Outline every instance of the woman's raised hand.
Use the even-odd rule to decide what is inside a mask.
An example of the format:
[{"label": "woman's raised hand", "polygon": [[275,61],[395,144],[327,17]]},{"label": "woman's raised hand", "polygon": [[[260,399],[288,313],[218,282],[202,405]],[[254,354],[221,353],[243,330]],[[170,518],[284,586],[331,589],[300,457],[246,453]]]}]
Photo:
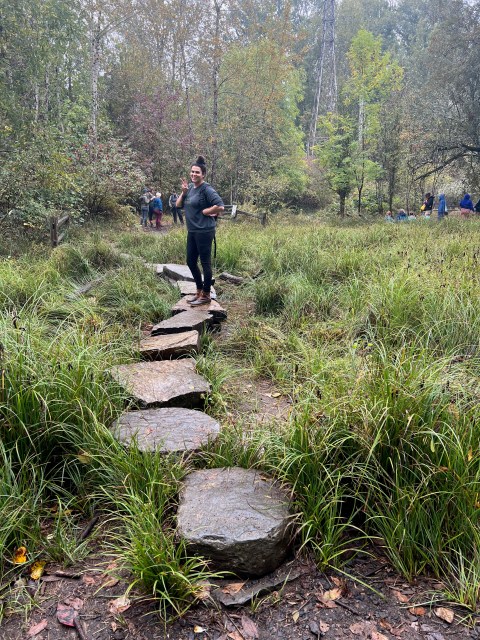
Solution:
[{"label": "woman's raised hand", "polygon": [[182,187],[181,188],[183,194],[186,194],[188,190],[188,183],[186,179],[185,178],[181,178]]}]

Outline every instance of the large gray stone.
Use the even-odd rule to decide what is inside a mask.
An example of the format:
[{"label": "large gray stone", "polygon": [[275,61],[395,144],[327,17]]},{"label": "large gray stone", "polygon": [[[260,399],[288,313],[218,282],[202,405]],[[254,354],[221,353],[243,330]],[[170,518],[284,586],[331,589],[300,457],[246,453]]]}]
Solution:
[{"label": "large gray stone", "polygon": [[[220,320],[225,320],[227,317],[227,313],[225,309],[216,301],[212,299],[210,303],[199,307],[193,308],[200,310],[205,311],[211,314],[215,319]],[[186,311],[192,310],[191,306],[187,300],[187,298],[181,298],[172,308],[172,313],[177,314]]]},{"label": "large gray stone", "polygon": [[209,442],[215,440],[220,431],[220,425],[211,417],[200,411],[181,408],[160,408],[126,412],[116,421],[112,429],[118,439],[128,445],[131,443],[132,437],[136,439],[139,449],[144,452],[160,451],[165,453],[172,452],[183,452],[196,451]]},{"label": "large gray stone", "polygon": [[111,369],[112,376],[127,390],[137,404],[142,407],[165,406],[180,406],[189,407],[202,405],[206,394],[210,391],[210,384],[195,372],[195,361],[190,358],[185,359],[144,362],[116,366]]},{"label": "large gray stone", "polygon": [[177,358],[184,355],[190,355],[199,351],[199,335],[198,331],[194,330],[181,333],[151,336],[142,340],[140,344],[140,353],[144,359],[154,360]]},{"label": "large gray stone", "polygon": [[188,475],[181,493],[177,519],[178,533],[187,543],[191,552],[211,559],[218,568],[249,576],[260,576],[272,571],[283,561],[287,553],[291,536],[290,526],[289,500],[285,492],[274,482],[263,474],[255,471],[238,468],[198,470]]},{"label": "large gray stone", "polygon": [[207,326],[213,322],[213,316],[207,312],[199,309],[195,309],[177,314],[168,319],[164,320],[153,327],[151,331],[151,336],[187,332],[185,331],[197,330],[200,334],[204,332]]},{"label": "large gray stone", "polygon": [[194,282],[194,279],[190,270],[187,265],[175,264],[163,264],[163,273],[170,278],[176,281],[181,280]]}]

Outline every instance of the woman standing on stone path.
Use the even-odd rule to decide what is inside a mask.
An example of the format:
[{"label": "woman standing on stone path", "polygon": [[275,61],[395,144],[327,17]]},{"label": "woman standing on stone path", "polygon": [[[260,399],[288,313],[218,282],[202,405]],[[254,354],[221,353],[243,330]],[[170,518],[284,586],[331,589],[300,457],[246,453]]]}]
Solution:
[{"label": "woman standing on stone path", "polygon": [[[187,264],[191,271],[196,284],[197,291],[195,296],[187,301],[193,306],[207,304],[211,302],[210,292],[212,283],[212,269],[211,254],[212,244],[215,238],[216,219],[219,213],[224,212],[224,203],[216,191],[205,181],[206,167],[204,156],[198,156],[190,171],[191,184],[187,183],[186,179],[182,177],[182,191],[176,202],[177,209],[184,209],[187,228]],[[203,272],[203,277],[198,265],[199,257]]]}]

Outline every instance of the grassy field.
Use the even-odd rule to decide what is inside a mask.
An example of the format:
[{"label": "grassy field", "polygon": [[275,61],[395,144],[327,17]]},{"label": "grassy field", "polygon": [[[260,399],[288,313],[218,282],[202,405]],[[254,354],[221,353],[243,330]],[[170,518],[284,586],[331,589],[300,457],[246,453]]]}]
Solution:
[{"label": "grassy field", "polygon": [[[480,296],[480,222],[474,221],[417,222],[403,225],[318,223],[302,219],[282,219],[265,227],[222,223],[218,235],[217,270],[245,276],[245,284],[223,297],[224,306],[243,301],[254,304],[255,314],[230,322],[228,337],[217,342],[207,337],[197,365],[214,389],[206,409],[225,425],[219,441],[192,461],[127,451],[112,438],[108,427],[126,405],[123,393],[107,375],[108,366],[136,360],[141,324],[166,318],[178,295],[137,260],[123,257],[124,252],[151,262],[184,262],[184,237],[179,230],[164,236],[112,229],[86,231],[48,255],[38,248],[27,255],[0,260],[1,351],[0,442],[0,546],[1,598],[20,569],[11,562],[16,547],[27,546],[29,563],[39,559],[73,563],[88,554],[88,544],[77,540],[82,527],[95,511],[108,515],[108,526],[98,533],[109,552],[120,558],[140,585],[157,598],[162,615],[181,613],[193,601],[210,569],[202,559],[190,557],[174,536],[175,501],[180,480],[192,466],[237,465],[265,469],[292,486],[298,518],[298,544],[314,553],[319,566],[340,566],[372,541],[383,548],[395,568],[408,579],[427,571],[443,580],[446,597],[476,612],[480,585],[480,450],[479,446]],[[269,379],[292,403],[288,421],[258,425],[253,417],[235,414],[241,390],[226,384],[239,368],[248,379]],[[77,286],[101,276],[103,281],[86,295],[75,295]]]}]

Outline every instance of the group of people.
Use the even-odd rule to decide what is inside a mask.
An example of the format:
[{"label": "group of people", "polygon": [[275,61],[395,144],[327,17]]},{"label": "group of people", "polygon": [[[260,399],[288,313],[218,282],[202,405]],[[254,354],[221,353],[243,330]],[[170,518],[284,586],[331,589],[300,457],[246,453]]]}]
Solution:
[{"label": "group of people", "polygon": [[[480,200],[474,205],[470,194],[465,193],[459,204],[461,216],[467,219],[473,213],[480,214]],[[392,211],[387,211],[384,219],[388,222],[402,221],[409,220],[416,220],[417,216],[413,212],[407,213],[404,209],[400,209],[394,218]],[[420,209],[420,216],[429,219],[433,211],[435,199],[434,195],[429,192],[425,194],[425,198]],[[441,193],[438,197],[437,214],[439,221],[448,215],[448,209],[445,194]]]},{"label": "group of people", "polygon": [[[147,227],[148,223],[153,228],[155,220],[155,228],[159,229],[162,225],[163,209],[162,196],[160,191],[154,193],[151,189],[145,187],[140,198],[140,208],[141,218],[140,222],[142,226]],[[183,213],[177,208],[176,203],[178,195],[173,192],[169,198],[169,207],[171,211],[175,226],[178,219],[182,225],[184,224]]]},{"label": "group of people", "polygon": [[[177,216],[183,226],[184,222],[183,215],[184,211],[187,231],[186,261],[196,284],[196,294],[186,300],[193,307],[211,303],[211,290],[213,277],[211,256],[213,244],[215,240],[216,222],[218,215],[224,211],[224,204],[220,196],[205,180],[207,171],[204,157],[199,155],[190,168],[190,184],[185,178],[181,178],[181,194],[172,193],[169,199],[169,204],[175,224],[177,223]],[[140,199],[141,215],[141,224],[146,227],[148,219],[153,227],[153,216],[155,215],[156,227],[160,228],[163,211],[160,191],[153,195],[150,189],[145,188]],[[201,271],[198,264],[199,258],[202,269]]]}]

